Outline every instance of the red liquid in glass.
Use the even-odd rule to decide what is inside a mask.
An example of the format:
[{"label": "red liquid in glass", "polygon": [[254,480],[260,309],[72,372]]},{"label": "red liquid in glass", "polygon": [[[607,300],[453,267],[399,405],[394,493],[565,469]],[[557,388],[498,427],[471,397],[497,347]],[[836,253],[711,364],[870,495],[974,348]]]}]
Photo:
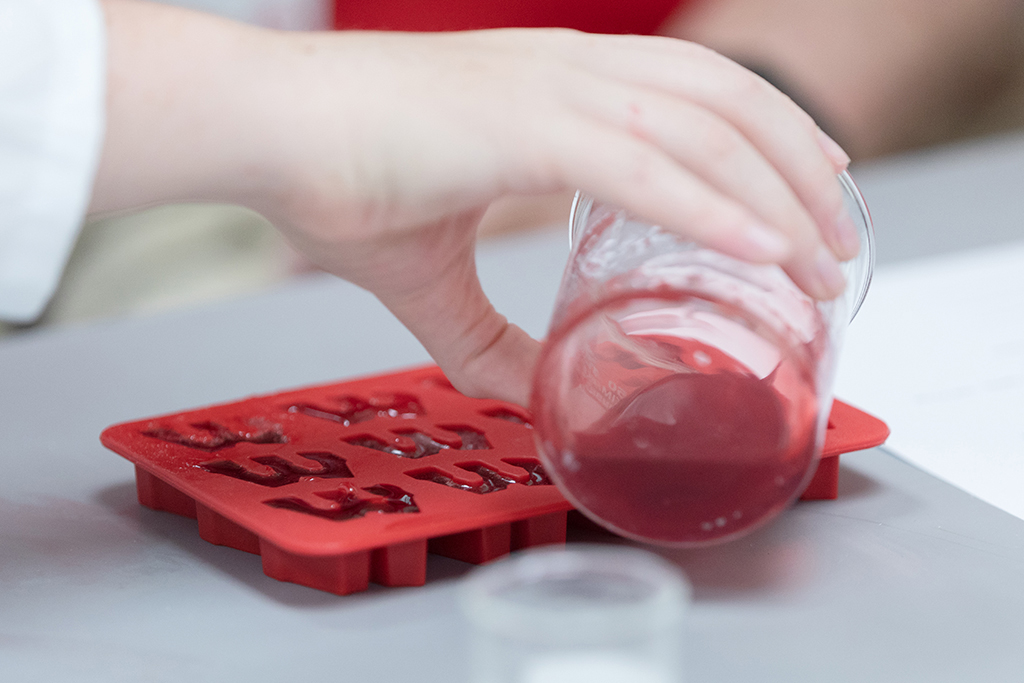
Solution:
[{"label": "red liquid in glass", "polygon": [[[566,448],[573,456],[554,459],[557,474],[578,505],[620,533],[647,540],[675,544],[697,544],[726,539],[770,519],[798,494],[815,459],[815,423],[814,398],[808,385],[806,396],[781,398],[770,380],[733,372],[673,374],[632,395],[586,432],[575,432]],[[806,409],[786,411],[786,403],[793,407],[793,398]]]},{"label": "red liquid in glass", "polygon": [[771,519],[796,497],[812,474],[817,460],[818,402],[816,387],[817,348],[814,344],[781,336],[736,306],[680,292],[672,298],[624,299],[603,303],[551,337],[539,363],[532,402],[545,468],[572,503],[604,526],[638,540],[679,546],[708,544],[734,538]]}]

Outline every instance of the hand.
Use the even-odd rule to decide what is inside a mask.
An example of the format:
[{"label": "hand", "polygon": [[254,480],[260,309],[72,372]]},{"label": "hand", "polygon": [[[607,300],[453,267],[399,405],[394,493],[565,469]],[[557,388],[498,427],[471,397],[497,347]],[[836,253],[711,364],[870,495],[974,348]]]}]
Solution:
[{"label": "hand", "polygon": [[509,193],[535,194],[577,187],[725,253],[752,261],[781,263],[797,284],[817,298],[834,298],[844,286],[835,260],[854,256],[858,244],[834,175],[848,160],[796,106],[762,80],[716,54],[692,44],[665,38],[588,35],[559,30],[513,30],[450,34],[283,34],[248,28],[182,11],[110,0],[107,5],[111,39],[111,120],[93,204],[96,209],[175,199],[235,200],[265,213],[316,264],[373,292],[417,336],[461,391],[525,403],[538,344],[493,310],[479,286],[474,265],[475,225],[490,202]]}]

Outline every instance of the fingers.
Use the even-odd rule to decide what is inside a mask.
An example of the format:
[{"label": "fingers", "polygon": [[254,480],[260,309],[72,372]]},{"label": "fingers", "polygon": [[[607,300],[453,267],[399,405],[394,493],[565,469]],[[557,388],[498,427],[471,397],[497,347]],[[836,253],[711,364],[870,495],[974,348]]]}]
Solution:
[{"label": "fingers", "polygon": [[[604,74],[635,84],[658,89],[682,97],[714,112],[734,126],[775,166],[813,216],[830,246],[839,258],[848,259],[856,255],[858,245],[852,223],[844,212],[841,191],[833,177],[849,163],[848,155],[815,125],[813,120],[787,97],[758,76],[714,52],[693,44],[669,39],[664,42],[664,55],[657,55],[650,49],[637,50],[638,41],[625,39],[619,59],[613,62],[591,63]],[[669,54],[677,61],[686,59],[691,68],[672,68]]]},{"label": "fingers", "polygon": [[[633,92],[618,83],[587,88],[577,99],[593,100],[581,104],[591,113],[596,113],[616,129],[627,130],[632,136],[661,150],[708,185],[749,212],[751,221],[757,220],[786,240],[789,251],[784,261],[795,266],[816,260],[822,244],[818,227],[809,212],[780,173],[737,129],[708,110],[683,100],[652,91]],[[820,266],[821,273],[799,271],[800,284],[819,297],[834,295],[836,287],[842,288],[838,265],[831,263],[827,252]],[[692,224],[677,227],[689,236],[696,236]],[[714,236],[702,238],[706,244]]]},{"label": "fingers", "polygon": [[849,156],[844,149],[822,130],[818,127],[816,133],[819,145],[823,151],[832,163],[836,171],[839,172],[846,169],[851,161]]},{"label": "fingers", "polygon": [[650,221],[678,231],[688,238],[740,259],[756,262],[779,262],[789,258],[793,245],[784,235],[767,224],[743,204],[728,197],[680,164],[659,148],[612,128],[593,124],[577,125],[575,129],[556,136],[563,146],[561,154],[567,161],[563,172],[574,179],[587,192],[611,201]]},{"label": "fingers", "polygon": [[[583,37],[563,53],[596,79],[572,92],[582,112],[658,147],[709,185],[742,204],[793,242],[792,258],[785,265],[792,276],[814,296],[831,299],[842,287],[837,260],[853,258],[860,248],[856,227],[844,209],[841,188],[834,175],[848,163],[848,156],[791,101],[760,78],[709,50],[677,40],[626,37],[606,38]],[[599,79],[611,80],[597,87]]]}]

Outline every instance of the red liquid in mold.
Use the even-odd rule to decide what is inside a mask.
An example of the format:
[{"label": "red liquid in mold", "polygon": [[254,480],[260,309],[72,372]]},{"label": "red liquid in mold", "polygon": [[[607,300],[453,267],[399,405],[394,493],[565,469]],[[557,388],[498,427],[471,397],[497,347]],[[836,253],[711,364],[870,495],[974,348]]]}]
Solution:
[{"label": "red liquid in mold", "polygon": [[348,396],[337,397],[333,402],[337,404],[328,407],[306,403],[297,403],[288,407],[288,411],[337,422],[345,426],[368,421],[378,417],[386,417],[412,419],[423,413],[423,408],[416,397],[408,394],[396,394],[391,396],[373,398],[365,400],[358,397]]},{"label": "red liquid in mold", "polygon": [[353,478],[354,476],[344,459],[327,452],[306,452],[298,454],[304,458],[319,463],[320,468],[310,469],[299,467],[277,455],[252,457],[252,461],[273,470],[273,474],[260,474],[230,460],[210,461],[199,465],[207,472],[223,475],[269,487],[287,486],[303,479],[315,477],[320,479],[343,478]]},{"label": "red liquid in mold", "polygon": [[486,416],[491,417],[522,425],[532,429],[532,425],[527,418],[506,408],[498,408],[482,412]]},{"label": "red liquid in mold", "polygon": [[524,470],[528,473],[529,479],[525,485],[552,485],[552,482],[545,471],[542,464],[538,461],[530,459],[505,459],[504,462]]},{"label": "red liquid in mold", "polygon": [[[433,455],[451,448],[458,450],[488,450],[492,448],[486,437],[483,433],[466,426],[443,426],[439,429],[457,434],[460,441],[458,447],[436,441],[428,435],[421,432],[406,430],[391,430],[395,437],[391,443],[386,443],[373,436],[365,435],[345,439],[346,443],[387,453],[409,459],[417,459]],[[401,439],[405,439],[407,443],[403,444]]]},{"label": "red liquid in mold", "polygon": [[268,500],[264,503],[271,507],[299,512],[334,521],[342,521],[362,517],[368,514],[416,513],[420,511],[411,494],[397,486],[385,484],[379,484],[361,489],[374,497],[368,498],[361,498],[351,486],[342,486],[337,491],[317,492],[314,495],[332,502],[332,508],[319,508],[298,497],[287,497]]},{"label": "red liquid in mold", "polygon": [[406,473],[406,475],[416,479],[435,483],[480,495],[505,490],[511,485],[544,486],[553,484],[539,461],[528,459],[507,459],[503,461],[525,471],[529,477],[522,481],[504,476],[482,463],[466,463],[455,465],[460,469],[477,474],[483,482],[475,485],[459,483],[443,471],[433,468]]},{"label": "red liquid in mold", "polygon": [[244,442],[256,444],[279,444],[288,442],[279,425],[273,425],[263,428],[256,427],[251,431],[234,431],[221,424],[211,421],[192,423],[191,428],[199,430],[200,434],[184,434],[172,428],[155,426],[143,431],[143,435],[192,448],[212,451]]},{"label": "red liquid in mold", "polygon": [[434,483],[480,495],[506,490],[508,486],[519,483],[512,479],[506,477],[485,466],[479,465],[477,466],[460,466],[461,468],[479,475],[483,481],[476,485],[461,484],[440,470],[432,469],[408,474],[413,478]]}]

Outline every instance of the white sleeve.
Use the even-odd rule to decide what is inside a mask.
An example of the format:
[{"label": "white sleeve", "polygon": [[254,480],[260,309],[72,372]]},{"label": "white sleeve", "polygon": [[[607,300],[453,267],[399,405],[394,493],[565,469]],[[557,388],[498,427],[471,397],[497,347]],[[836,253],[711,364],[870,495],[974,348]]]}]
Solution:
[{"label": "white sleeve", "polygon": [[30,323],[40,315],[55,290],[86,211],[99,158],[104,129],[106,48],[104,18],[97,0],[0,0],[0,319],[18,323]]}]

